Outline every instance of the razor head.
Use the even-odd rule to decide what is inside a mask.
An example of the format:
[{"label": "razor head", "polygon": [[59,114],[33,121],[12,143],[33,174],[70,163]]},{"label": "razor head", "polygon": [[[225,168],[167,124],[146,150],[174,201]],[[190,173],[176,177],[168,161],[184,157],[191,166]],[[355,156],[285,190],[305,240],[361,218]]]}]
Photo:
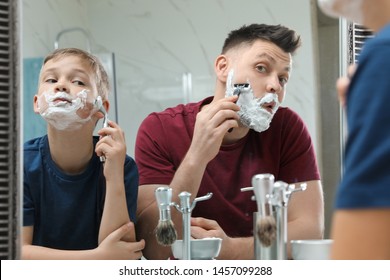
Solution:
[{"label": "razor head", "polygon": [[105,116],[107,113],[103,105],[103,102],[101,96],[97,96],[95,100],[94,106],[98,109],[98,111],[104,114]]},{"label": "razor head", "polygon": [[233,95],[237,95],[239,96],[242,92],[247,91],[251,90],[250,89],[250,87],[249,83],[238,83],[233,85],[234,88]]},{"label": "razor head", "polygon": [[[95,101],[94,105],[98,110],[100,112],[103,114],[103,128],[108,127],[108,116],[107,112],[104,107],[103,104],[103,102],[101,96],[97,96],[96,100]],[[104,163],[105,161],[105,156],[100,156],[100,161]]]},{"label": "razor head", "polygon": [[[233,96],[237,95],[239,97],[241,93],[245,92],[249,92],[251,89],[249,83],[238,83],[233,85]],[[233,130],[233,128],[230,128],[228,131],[230,134]],[[237,102],[236,100],[235,104]]]},{"label": "razor head", "polygon": [[249,88],[249,83],[238,83],[233,85],[235,86],[233,87],[242,88]]},{"label": "razor head", "polygon": [[97,109],[98,107],[99,112],[102,106],[103,108],[103,104],[101,96],[97,96],[96,100],[95,98],[95,102],[94,104]]},{"label": "razor head", "polygon": [[103,114],[103,127],[108,127],[108,114],[103,105],[103,102],[101,96],[97,96],[96,100],[95,101],[95,106],[98,110],[100,112]]}]

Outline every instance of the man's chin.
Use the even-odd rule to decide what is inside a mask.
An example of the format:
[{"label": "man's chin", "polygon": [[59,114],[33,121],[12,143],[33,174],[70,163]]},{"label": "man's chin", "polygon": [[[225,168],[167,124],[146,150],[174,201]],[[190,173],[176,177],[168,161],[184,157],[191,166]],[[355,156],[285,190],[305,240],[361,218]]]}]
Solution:
[{"label": "man's chin", "polygon": [[254,130],[259,133],[263,132],[269,129],[270,125],[267,126],[263,125],[262,126],[258,126],[251,128]]},{"label": "man's chin", "polygon": [[240,119],[240,126],[246,127],[260,133],[261,132],[266,131],[270,126],[271,120],[272,122],[272,117],[265,120],[263,120],[251,121],[247,119],[243,120]]}]

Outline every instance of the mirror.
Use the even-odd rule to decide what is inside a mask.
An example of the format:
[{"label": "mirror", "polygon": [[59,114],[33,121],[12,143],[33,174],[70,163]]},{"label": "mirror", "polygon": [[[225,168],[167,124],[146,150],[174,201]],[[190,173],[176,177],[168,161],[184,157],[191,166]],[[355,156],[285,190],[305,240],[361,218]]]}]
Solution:
[{"label": "mirror", "polygon": [[[214,59],[220,52],[224,40],[230,30],[255,22],[273,24],[282,24],[296,30],[301,36],[303,44],[293,59],[293,72],[287,88],[287,94],[283,105],[290,107],[300,115],[306,123],[316,148],[326,194],[330,194],[326,201],[328,211],[326,225],[328,230],[330,210],[332,206],[333,192],[339,177],[339,137],[337,125],[338,121],[336,95],[333,90],[338,71],[338,21],[331,21],[318,14],[316,1],[312,0],[285,1],[281,0],[228,0],[224,1],[214,0],[159,0],[128,1],[124,0],[22,0],[22,5],[24,84],[23,100],[24,106],[24,140],[41,135],[44,131],[39,127],[40,117],[33,114],[32,97],[35,93],[37,77],[43,57],[54,49],[56,40],[60,47],[77,47],[85,49],[89,46],[92,53],[113,55],[111,62],[114,75],[112,79],[115,87],[115,102],[111,102],[116,113],[110,113],[125,131],[128,154],[133,157],[136,133],[141,122],[149,113],[182,103],[197,101],[207,96],[213,95],[215,77],[213,69]],[[74,28],[80,29],[86,32],[61,32]],[[332,154],[325,162],[322,155]],[[331,150],[324,149],[330,143]],[[328,122],[323,122],[325,114]]]}]

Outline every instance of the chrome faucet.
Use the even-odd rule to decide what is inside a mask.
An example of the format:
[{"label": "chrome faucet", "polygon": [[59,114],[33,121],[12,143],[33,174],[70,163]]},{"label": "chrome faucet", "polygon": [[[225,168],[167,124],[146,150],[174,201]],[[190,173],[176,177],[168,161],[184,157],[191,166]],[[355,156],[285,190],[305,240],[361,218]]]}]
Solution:
[{"label": "chrome faucet", "polygon": [[276,214],[276,226],[277,230],[276,239],[276,259],[281,260],[287,260],[287,244],[288,240],[287,229],[287,211],[288,203],[292,193],[298,191],[304,191],[306,188],[306,183],[302,184],[297,189],[294,184],[288,184],[282,181],[278,181],[274,183],[272,195],[269,197],[270,203],[274,206]]},{"label": "chrome faucet", "polygon": [[190,200],[191,193],[183,191],[179,195],[180,205],[174,203],[175,208],[182,213],[183,242],[182,251],[183,249],[182,256],[182,260],[191,260],[191,236],[190,229],[191,227],[190,222],[192,210],[194,209],[197,202],[207,200],[212,197],[212,192],[208,193],[204,196],[196,198],[193,201],[191,205]]},{"label": "chrome faucet", "polygon": [[[160,220],[159,224],[161,224],[161,221],[165,222],[168,221],[168,225],[173,228],[173,223],[171,222],[170,207],[173,206],[182,214],[183,243],[182,250],[182,259],[187,260],[191,260],[191,235],[190,230],[191,226],[190,224],[191,214],[197,202],[207,200],[212,197],[212,192],[208,193],[204,196],[200,197],[194,199],[192,203],[190,201],[191,193],[185,191],[180,193],[179,195],[180,204],[175,203],[171,202],[172,190],[170,187],[160,187],[155,191],[157,203],[159,207],[160,216]],[[156,236],[161,240],[165,240],[164,236]],[[161,233],[163,234],[172,232],[172,230],[168,231],[166,230]],[[175,240],[168,238],[172,242]],[[168,244],[166,245],[171,245],[170,241]]]}]

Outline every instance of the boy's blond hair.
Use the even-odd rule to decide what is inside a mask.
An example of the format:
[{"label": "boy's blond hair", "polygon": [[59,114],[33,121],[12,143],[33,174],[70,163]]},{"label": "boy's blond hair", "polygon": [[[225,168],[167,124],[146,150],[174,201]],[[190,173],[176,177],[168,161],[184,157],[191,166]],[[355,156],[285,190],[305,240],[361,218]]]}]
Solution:
[{"label": "boy's blond hair", "polygon": [[97,57],[86,51],[76,48],[60,48],[62,49],[57,49],[45,57],[42,68],[50,60],[54,60],[59,59],[63,57],[70,56],[75,56],[87,62],[91,67],[95,74],[95,78],[98,94],[102,97],[103,101],[108,99],[109,87],[109,81],[107,73],[104,68],[100,61]]}]

